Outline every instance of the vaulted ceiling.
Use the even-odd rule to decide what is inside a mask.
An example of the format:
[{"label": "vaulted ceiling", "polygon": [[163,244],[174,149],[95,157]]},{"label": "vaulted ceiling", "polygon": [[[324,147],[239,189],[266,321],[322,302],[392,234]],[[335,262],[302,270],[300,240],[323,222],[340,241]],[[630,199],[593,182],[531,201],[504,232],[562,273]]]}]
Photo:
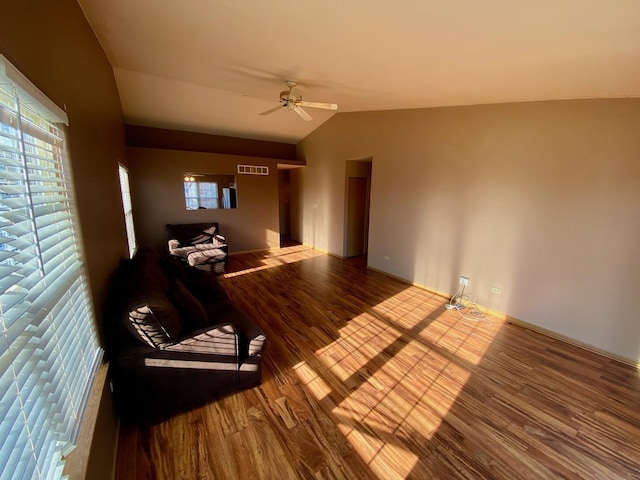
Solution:
[{"label": "vaulted ceiling", "polygon": [[126,121],[132,124],[295,143],[331,117],[335,112],[308,108],[313,120],[308,122],[286,109],[264,117],[257,114],[276,105],[285,80],[297,80],[306,100],[339,104],[339,112],[397,109],[558,99],[640,97],[640,0],[484,0],[397,0],[333,0],[311,1],[275,0],[78,0],[112,64]]}]

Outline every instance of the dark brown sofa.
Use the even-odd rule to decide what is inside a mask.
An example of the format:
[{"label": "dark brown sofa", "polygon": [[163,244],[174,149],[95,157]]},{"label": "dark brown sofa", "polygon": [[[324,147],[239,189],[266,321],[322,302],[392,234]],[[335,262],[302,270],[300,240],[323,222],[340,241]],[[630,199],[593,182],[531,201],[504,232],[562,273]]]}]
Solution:
[{"label": "dark brown sofa", "polygon": [[266,339],[264,332],[244,313],[233,304],[213,273],[186,266],[171,258],[162,259],[149,249],[143,247],[128,264],[124,282],[123,314],[120,322],[111,333],[110,349],[114,394],[118,411],[123,419],[135,422],[148,422],[165,418],[173,414],[205,403],[225,393],[258,385],[261,380],[261,357]]}]

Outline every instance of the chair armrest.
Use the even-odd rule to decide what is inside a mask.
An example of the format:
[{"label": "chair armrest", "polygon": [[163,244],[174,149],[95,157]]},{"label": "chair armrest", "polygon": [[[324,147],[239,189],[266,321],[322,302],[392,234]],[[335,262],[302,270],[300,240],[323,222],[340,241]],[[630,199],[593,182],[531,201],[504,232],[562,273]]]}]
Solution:
[{"label": "chair armrest", "polygon": [[232,324],[220,324],[213,327],[207,327],[193,332],[188,336],[183,338],[178,342],[161,347],[164,351],[218,355],[233,356],[238,357],[238,334]]},{"label": "chair armrest", "polygon": [[178,254],[174,252],[178,249],[179,249],[180,245],[179,241],[176,239],[172,239],[168,241],[168,245],[169,251],[171,255],[178,255]]},{"label": "chair armrest", "polygon": [[213,249],[214,248],[226,249],[227,247],[226,239],[224,236],[220,235],[215,235],[212,239],[212,243],[208,245],[213,245]]}]

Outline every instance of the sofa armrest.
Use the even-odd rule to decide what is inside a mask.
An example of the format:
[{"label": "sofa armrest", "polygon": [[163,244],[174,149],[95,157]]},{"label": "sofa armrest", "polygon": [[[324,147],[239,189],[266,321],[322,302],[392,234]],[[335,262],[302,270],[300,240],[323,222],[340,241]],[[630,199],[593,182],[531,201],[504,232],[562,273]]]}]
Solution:
[{"label": "sofa armrest", "polygon": [[241,352],[241,356],[248,355],[249,357],[261,355],[266,341],[266,336],[265,332],[248,318],[243,319],[237,318],[234,324],[239,334],[246,339],[247,345],[247,353]]},{"label": "sofa armrest", "polygon": [[249,356],[256,356],[261,355],[265,345],[266,341],[266,335],[263,333],[257,335],[250,339],[249,344]]},{"label": "sofa armrest", "polygon": [[238,334],[233,325],[227,323],[201,329],[191,333],[186,337],[175,343],[164,345],[161,350],[172,352],[194,353],[203,354],[232,356],[237,357],[239,352],[238,343]]}]

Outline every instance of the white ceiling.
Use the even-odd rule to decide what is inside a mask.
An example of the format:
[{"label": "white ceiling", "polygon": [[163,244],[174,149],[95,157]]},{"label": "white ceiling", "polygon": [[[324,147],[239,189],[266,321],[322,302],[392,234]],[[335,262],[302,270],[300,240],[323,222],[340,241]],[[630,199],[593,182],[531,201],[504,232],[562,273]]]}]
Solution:
[{"label": "white ceiling", "polygon": [[265,117],[257,114],[275,105],[286,80],[298,81],[307,101],[338,103],[340,112],[397,109],[554,99],[640,97],[640,0],[384,0],[78,0],[113,66],[127,123],[293,143],[298,142],[335,113],[308,108],[314,120],[308,123],[286,109]]}]

